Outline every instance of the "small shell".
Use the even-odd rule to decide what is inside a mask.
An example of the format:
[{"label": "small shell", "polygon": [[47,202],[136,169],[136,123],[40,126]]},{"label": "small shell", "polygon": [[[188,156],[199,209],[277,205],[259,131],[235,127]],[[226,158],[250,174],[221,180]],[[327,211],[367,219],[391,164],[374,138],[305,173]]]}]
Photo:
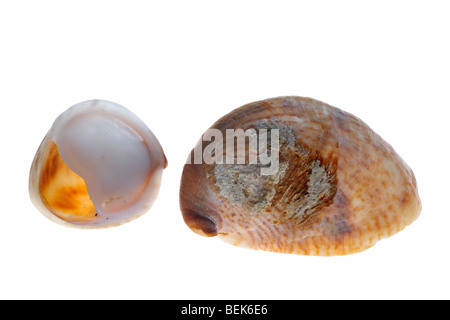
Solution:
[{"label": "small shell", "polygon": [[[184,167],[180,191],[180,207],[186,224],[196,233],[206,236],[219,236],[222,240],[237,246],[278,252],[321,256],[350,254],[370,248],[379,240],[402,230],[419,216],[421,207],[414,174],[391,146],[359,119],[348,113],[313,99],[297,97],[279,97],[249,104],[233,111],[216,122],[211,128],[220,131],[224,137],[229,129],[254,130],[260,138],[262,132],[278,129],[278,170],[270,175],[262,175],[260,170],[268,166],[259,161],[252,165],[247,157],[245,164],[230,163],[224,160],[224,164],[193,160],[197,154],[204,155],[206,150],[215,157],[221,141],[212,148],[204,141],[212,141],[209,136],[192,151],[188,162]],[[267,143],[267,149],[274,149],[274,141]],[[258,154],[264,151],[259,144]]]},{"label": "small shell", "polygon": [[58,117],[40,145],[35,157],[30,171],[29,186],[30,197],[34,205],[48,218],[63,225],[84,228],[95,228],[116,226],[137,218],[149,210],[156,198],[159,190],[163,169],[167,164],[162,148],[154,135],[140,119],[127,109],[112,102],[100,100],[91,100],[74,105]]}]

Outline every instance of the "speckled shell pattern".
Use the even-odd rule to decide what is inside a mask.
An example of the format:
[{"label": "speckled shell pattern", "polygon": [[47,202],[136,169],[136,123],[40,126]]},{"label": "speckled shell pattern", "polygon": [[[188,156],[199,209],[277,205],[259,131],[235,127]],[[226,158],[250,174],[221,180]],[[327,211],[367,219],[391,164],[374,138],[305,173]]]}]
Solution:
[{"label": "speckled shell pattern", "polygon": [[[358,118],[344,111],[313,99],[300,97],[279,97],[248,104],[231,112],[219,120],[211,127],[225,132],[226,129],[251,128],[256,124],[267,123],[294,137],[295,141],[289,146],[285,141],[281,148],[280,167],[285,169],[275,181],[262,180],[264,204],[247,201],[236,201],[237,197],[222,191],[216,175],[218,164],[186,164],[183,171],[180,192],[180,206],[186,224],[196,233],[206,236],[217,236],[227,242],[236,246],[275,252],[324,256],[351,254],[362,251],[372,246],[379,240],[397,233],[413,222],[420,215],[421,207],[415,176],[412,171],[389,144]],[[311,175],[321,170],[323,176],[320,181],[325,181],[323,190],[314,194],[304,180],[311,180]],[[234,193],[239,192],[239,179],[249,179],[230,170],[230,174],[236,175]],[[248,198],[248,190],[241,189],[244,194]],[[301,205],[308,209],[300,210]]]}]

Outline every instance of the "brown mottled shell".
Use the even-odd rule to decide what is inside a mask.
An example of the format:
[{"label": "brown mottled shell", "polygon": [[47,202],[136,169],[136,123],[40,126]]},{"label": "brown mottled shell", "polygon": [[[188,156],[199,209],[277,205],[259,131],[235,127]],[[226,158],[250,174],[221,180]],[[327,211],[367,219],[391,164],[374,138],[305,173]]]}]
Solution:
[{"label": "brown mottled shell", "polygon": [[[186,164],[183,171],[180,192],[180,206],[185,222],[194,232],[206,236],[219,236],[222,240],[237,246],[276,252],[323,256],[351,254],[371,247],[379,240],[397,233],[410,224],[420,215],[421,207],[415,178],[412,171],[390,145],[358,118],[346,112],[313,99],[298,97],[280,97],[248,104],[229,113],[214,124],[211,128],[218,129],[225,135],[225,129],[279,129],[279,171],[273,176],[262,176],[258,174],[261,164]],[[203,143],[202,150],[207,146]]]}]

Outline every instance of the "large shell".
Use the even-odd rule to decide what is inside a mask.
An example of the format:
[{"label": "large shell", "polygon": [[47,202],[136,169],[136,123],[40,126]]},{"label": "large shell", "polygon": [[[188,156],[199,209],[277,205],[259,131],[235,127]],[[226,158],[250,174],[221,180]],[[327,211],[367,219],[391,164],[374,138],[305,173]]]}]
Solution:
[{"label": "large shell", "polygon": [[59,116],[43,140],[36,154],[30,171],[29,186],[30,196],[33,203],[47,218],[64,225],[85,228],[92,228],[116,226],[136,218],[148,211],[157,197],[166,160],[162,149],[157,139],[144,123],[129,110],[115,103],[102,100],[91,100],[74,105]]},{"label": "large shell", "polygon": [[[358,252],[373,246],[377,241],[398,232],[414,221],[420,215],[421,207],[414,174],[392,147],[358,118],[346,112],[313,99],[297,97],[279,97],[249,104],[233,111],[216,122],[211,128],[220,130],[225,138],[227,129],[255,129],[256,133],[263,129],[279,129],[279,167],[274,175],[261,175],[262,163],[252,164],[236,164],[198,163],[193,160],[198,149],[193,150],[183,172],[180,193],[180,204],[185,222],[196,233],[206,236],[218,236],[223,240],[234,245],[277,252],[311,255],[340,255]],[[209,145],[204,141],[196,147],[203,153]]]}]

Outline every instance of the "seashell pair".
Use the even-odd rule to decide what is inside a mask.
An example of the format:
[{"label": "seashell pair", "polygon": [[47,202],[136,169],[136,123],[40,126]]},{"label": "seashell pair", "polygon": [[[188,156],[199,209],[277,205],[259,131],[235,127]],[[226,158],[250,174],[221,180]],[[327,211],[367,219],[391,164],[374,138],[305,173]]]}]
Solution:
[{"label": "seashell pair", "polygon": [[[180,206],[185,223],[195,232],[204,236],[216,236],[233,245],[276,252],[310,255],[343,255],[362,251],[374,245],[377,241],[400,231],[415,220],[420,214],[421,206],[414,174],[389,144],[355,116],[316,100],[298,97],[279,97],[249,104],[235,110],[218,120],[203,136],[191,153],[183,171],[180,189]],[[111,102],[92,100],[75,105],[59,116],[38,149],[30,172],[30,195],[35,206],[47,217],[62,224],[85,228],[110,227],[129,221],[148,211],[157,196],[163,170],[167,164],[162,148],[155,137],[142,121],[125,108]]]}]

